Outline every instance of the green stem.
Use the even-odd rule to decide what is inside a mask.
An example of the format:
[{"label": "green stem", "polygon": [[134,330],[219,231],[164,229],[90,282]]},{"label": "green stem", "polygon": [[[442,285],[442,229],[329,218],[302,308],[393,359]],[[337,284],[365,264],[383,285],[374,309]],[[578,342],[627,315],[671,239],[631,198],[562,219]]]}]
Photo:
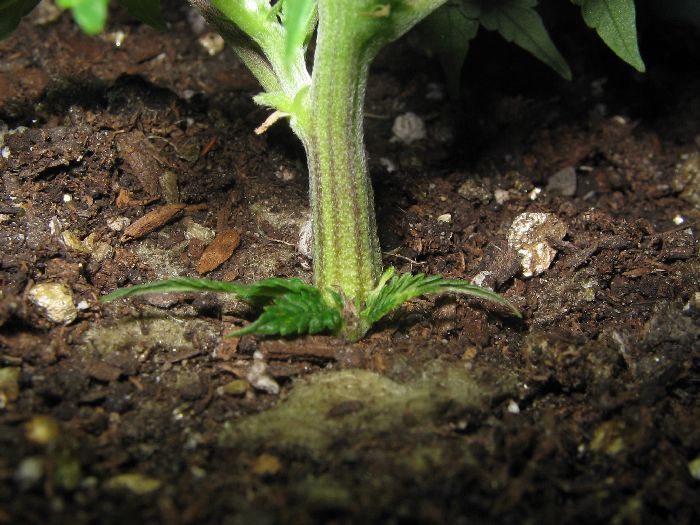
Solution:
[{"label": "green stem", "polygon": [[349,16],[345,2],[336,0],[319,0],[319,24],[309,102],[310,111],[305,132],[302,137],[307,153],[310,175],[310,194],[314,248],[314,277],[316,285],[323,289],[327,287],[338,289],[356,304],[362,304],[381,273],[381,254],[377,236],[372,187],[368,173],[363,142],[363,103],[371,52],[357,33],[358,25],[353,16]]}]

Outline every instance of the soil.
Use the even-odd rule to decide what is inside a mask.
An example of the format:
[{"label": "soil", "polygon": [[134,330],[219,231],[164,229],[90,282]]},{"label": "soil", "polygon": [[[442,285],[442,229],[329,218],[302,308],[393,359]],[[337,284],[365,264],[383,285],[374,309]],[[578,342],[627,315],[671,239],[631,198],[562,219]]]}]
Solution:
[{"label": "soil", "polygon": [[[460,103],[441,95],[441,70],[408,39],[392,47],[376,61],[367,95],[366,135],[386,265],[467,280],[479,275],[525,312],[521,321],[490,305],[452,296],[414,300],[354,345],[325,335],[294,340],[222,337],[250,320],[253,312],[237,301],[217,295],[159,295],[101,304],[97,298],[118,287],[211,268],[206,277],[247,282],[272,275],[310,278],[310,261],[296,247],[308,211],[304,153],[283,124],[258,137],[252,132],[268,115],[250,101],[257,83],[228,50],[209,52],[197,39],[210,39],[179,3],[167,12],[171,31],[160,34],[117,12],[104,36],[85,37],[65,15],[50,23],[30,16],[0,48],[0,117],[3,122],[0,169],[0,524],[69,523],[259,524],[278,523],[700,523],[700,264],[698,246],[700,191],[700,80],[688,65],[698,62],[697,32],[654,23],[641,28],[648,74],[638,75],[615,59],[579,23],[553,27],[576,78],[564,83],[535,61],[492,36],[482,33],[472,47]],[[565,237],[544,233],[540,241],[557,255],[539,275],[525,277],[507,235],[515,218],[524,213],[543,213],[565,225]],[[424,119],[428,136],[409,145],[391,140],[394,118],[409,111]],[[215,234],[225,239],[213,262],[200,259]],[[150,212],[150,225],[125,235],[125,229]]]}]

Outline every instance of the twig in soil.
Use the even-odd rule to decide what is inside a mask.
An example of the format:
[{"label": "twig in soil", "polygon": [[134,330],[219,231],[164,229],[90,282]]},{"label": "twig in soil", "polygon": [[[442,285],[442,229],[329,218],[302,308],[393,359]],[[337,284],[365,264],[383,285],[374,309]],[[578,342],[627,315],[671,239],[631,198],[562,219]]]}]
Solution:
[{"label": "twig in soil", "polygon": [[25,213],[24,209],[20,207],[0,207],[0,214],[13,215],[21,215]]},{"label": "twig in soil", "polygon": [[237,378],[241,378],[245,377],[245,373],[241,370],[230,365],[226,363],[218,363],[216,366],[217,369],[231,374]]},{"label": "twig in soil", "polygon": [[666,231],[657,233],[650,236],[650,245],[654,244],[664,237],[695,226],[700,222],[698,221],[692,222],[683,224]]},{"label": "twig in soil", "polygon": [[296,248],[296,244],[288,242],[283,240],[274,238],[269,236],[262,232],[260,232],[263,237],[270,241],[288,246]]},{"label": "twig in soil", "polygon": [[632,247],[634,242],[621,236],[612,235],[594,242],[586,248],[581,249],[569,242],[552,238],[547,238],[547,242],[553,247],[562,251],[573,254],[573,261],[567,264],[570,269],[576,270],[590,261],[589,259],[604,249],[611,249],[620,250]]},{"label": "twig in soil", "polygon": [[215,147],[218,141],[218,138],[214,135],[204,147],[200,153],[198,160],[200,160],[204,158]]},{"label": "twig in soil", "polygon": [[200,349],[196,349],[191,351],[182,353],[167,360],[166,363],[169,365],[173,365],[180,362],[203,354],[204,352]]},{"label": "twig in soil", "polygon": [[206,395],[198,402],[193,406],[192,410],[195,415],[201,412],[206,409],[211,402],[214,396],[214,388],[210,383],[208,386]]},{"label": "twig in soil", "polygon": [[389,256],[403,260],[404,260],[412,264],[414,264],[418,266],[424,265],[427,263],[425,262],[420,262],[412,259],[406,256],[404,256],[400,254],[392,252],[383,252],[384,255]]},{"label": "twig in soil", "polygon": [[131,376],[127,378],[129,382],[134,385],[135,388],[139,391],[143,391],[144,387],[142,383],[138,378]]}]

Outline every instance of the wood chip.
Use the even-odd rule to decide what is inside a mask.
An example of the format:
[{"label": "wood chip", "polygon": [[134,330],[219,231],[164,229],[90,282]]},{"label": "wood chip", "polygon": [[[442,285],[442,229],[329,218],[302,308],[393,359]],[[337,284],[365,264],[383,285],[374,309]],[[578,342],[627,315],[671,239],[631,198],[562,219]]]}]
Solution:
[{"label": "wood chip", "polygon": [[207,273],[217,268],[229,259],[240,243],[240,234],[237,230],[231,229],[218,232],[212,242],[208,245],[197,264],[196,271],[201,274]]},{"label": "wood chip", "polygon": [[131,240],[140,238],[157,229],[163,226],[187,207],[183,204],[168,204],[160,207],[148,213],[130,225],[124,232],[121,238],[121,242],[125,242]]},{"label": "wood chip", "polygon": [[122,374],[122,370],[120,368],[102,361],[98,361],[88,361],[85,366],[85,373],[92,378],[106,382],[112,382],[118,380]]},{"label": "wood chip", "polygon": [[131,192],[125,188],[121,188],[116,199],[116,204],[117,208],[122,209],[128,207],[132,199],[131,196]]},{"label": "wood chip", "polygon": [[161,173],[160,160],[158,156],[156,148],[151,144],[143,132],[137,130],[121,134],[116,137],[116,144],[119,157],[124,160],[125,171],[126,171],[137,177],[144,191],[151,197],[156,196],[160,194],[159,174]]},{"label": "wood chip", "polygon": [[274,340],[265,340],[260,343],[260,351],[271,360],[302,360],[316,362],[323,362],[335,360],[338,347],[320,338],[308,336],[302,341],[286,341],[282,342]]}]

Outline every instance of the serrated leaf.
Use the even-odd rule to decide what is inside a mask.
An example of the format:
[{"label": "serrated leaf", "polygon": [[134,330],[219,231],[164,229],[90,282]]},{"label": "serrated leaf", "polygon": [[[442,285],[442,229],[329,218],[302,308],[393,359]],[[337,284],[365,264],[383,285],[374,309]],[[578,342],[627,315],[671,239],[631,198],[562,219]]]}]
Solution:
[{"label": "serrated leaf", "polygon": [[444,5],[426,18],[419,27],[421,32],[424,36],[427,44],[437,56],[444,70],[450,95],[454,98],[458,97],[462,67],[470,46],[470,42],[477,34],[479,25],[478,18],[479,11],[467,2],[451,2]]},{"label": "serrated leaf", "polygon": [[129,14],[142,22],[160,30],[165,30],[166,26],[165,21],[162,15],[161,4],[160,0],[118,0],[118,3],[126,8]]},{"label": "serrated leaf", "polygon": [[38,4],[40,0],[5,0],[0,2],[0,40],[4,39],[15,30],[22,17],[28,13]]},{"label": "serrated leaf", "polygon": [[292,335],[314,334],[322,332],[337,332],[343,323],[340,310],[332,307],[327,304],[318,289],[311,287],[307,287],[293,292],[289,292],[274,299],[271,304],[265,307],[260,317],[246,327],[231,334],[236,337],[248,334],[285,336]]},{"label": "serrated leaf", "polygon": [[196,279],[181,277],[175,278],[132,286],[118,289],[100,298],[101,302],[106,302],[128,297],[152,293],[176,293],[199,292],[216,292],[238,294],[245,291],[246,286],[238,283],[225,282],[206,279]]},{"label": "serrated leaf", "polygon": [[608,47],[623,60],[639,71],[644,72],[645,66],[640,54],[637,41],[635,0],[574,0],[575,4],[580,5],[583,18],[587,25],[595,30]]},{"label": "serrated leaf", "polygon": [[205,279],[197,279],[182,277],[178,277],[170,279],[137,285],[116,290],[100,299],[105,302],[123,298],[151,293],[174,293],[207,292],[230,293],[255,306],[264,306],[282,295],[289,293],[298,293],[306,291],[317,291],[317,289],[296,278],[285,279],[279,278],[273,278],[265,279],[253,284],[245,284]]},{"label": "serrated leaf", "polygon": [[108,6],[109,0],[57,0],[56,5],[61,8],[66,9],[70,9],[74,19],[83,31],[88,34],[96,34],[102,31],[105,25],[107,18]]},{"label": "serrated leaf", "polygon": [[275,299],[289,293],[295,294],[306,293],[320,293],[317,288],[297,278],[268,278],[249,285],[238,285],[244,286],[244,290],[235,293],[243,300],[257,306],[263,306],[269,303]]},{"label": "serrated leaf", "polygon": [[289,67],[293,63],[295,55],[298,51],[304,47],[315,26],[315,20],[316,0],[282,0],[283,4],[282,8],[285,31],[285,45],[284,56],[285,64]]},{"label": "serrated leaf", "polygon": [[550,38],[542,20],[534,8],[537,4],[537,0],[481,0],[480,22],[488,29],[498,31],[507,41],[512,42],[524,49],[559,73],[564,78],[570,80],[572,76],[570,68]]},{"label": "serrated leaf", "polygon": [[427,276],[421,273],[413,275],[409,274],[395,275],[394,268],[389,268],[383,275],[378,285],[369,295],[365,307],[360,314],[361,319],[370,326],[378,321],[400,305],[411,299],[427,294],[453,292],[467,295],[491,301],[508,307],[516,316],[521,317],[520,312],[509,302],[498,294],[467,282],[459,280],[451,280],[445,279],[440,276]]}]

